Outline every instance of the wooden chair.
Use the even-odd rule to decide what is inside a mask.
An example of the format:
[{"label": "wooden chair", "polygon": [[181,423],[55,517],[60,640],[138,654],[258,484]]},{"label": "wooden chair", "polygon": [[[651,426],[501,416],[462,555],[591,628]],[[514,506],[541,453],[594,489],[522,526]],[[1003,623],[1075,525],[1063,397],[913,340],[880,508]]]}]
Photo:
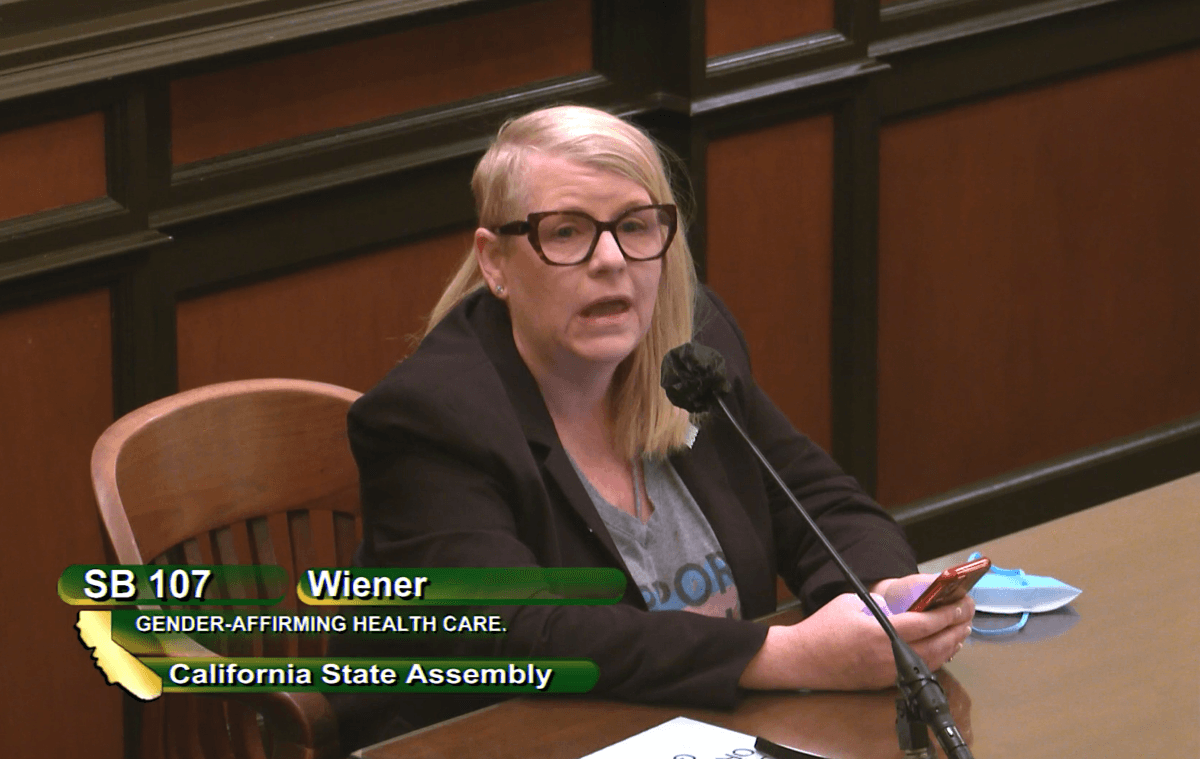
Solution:
[{"label": "wooden chair", "polygon": [[[227,382],[187,391],[153,402],[124,416],[103,433],[94,449],[90,468],[98,507],[119,564],[279,564],[289,570],[291,585],[308,567],[348,565],[359,538],[359,495],[357,471],[346,440],[346,413],[359,392],[323,383],[285,378]],[[336,722],[328,701],[321,693],[251,693],[206,695],[170,694],[147,704],[142,711],[141,752],[144,757],[247,759],[322,759],[339,756]],[[325,641],[263,639],[237,654],[320,656]],[[291,609],[295,609],[294,591],[289,594]]]}]

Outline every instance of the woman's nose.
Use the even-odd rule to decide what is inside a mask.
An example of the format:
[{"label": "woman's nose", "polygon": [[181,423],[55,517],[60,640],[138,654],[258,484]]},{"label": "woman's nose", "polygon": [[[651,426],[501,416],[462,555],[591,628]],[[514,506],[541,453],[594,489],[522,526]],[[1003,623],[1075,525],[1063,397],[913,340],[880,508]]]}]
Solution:
[{"label": "woman's nose", "polygon": [[607,266],[622,266],[626,263],[624,256],[612,232],[606,230],[600,233],[593,256],[593,262]]}]

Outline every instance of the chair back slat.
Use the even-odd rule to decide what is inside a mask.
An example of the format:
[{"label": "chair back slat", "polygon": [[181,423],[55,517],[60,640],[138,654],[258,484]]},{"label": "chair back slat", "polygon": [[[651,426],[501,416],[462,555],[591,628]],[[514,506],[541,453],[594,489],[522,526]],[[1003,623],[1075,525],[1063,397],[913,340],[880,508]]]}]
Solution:
[{"label": "chair back slat", "polygon": [[359,521],[350,515],[335,513],[333,517],[334,538],[336,555],[334,563],[339,566],[349,566],[352,562],[355,550],[361,539]]},{"label": "chair back slat", "polygon": [[266,517],[256,517],[246,521],[251,551],[251,563],[272,565],[278,563],[268,520]]},{"label": "chair back slat", "polygon": [[199,735],[202,728],[197,717],[197,697],[189,694],[181,694],[183,697],[163,701],[166,711],[164,737],[164,754],[167,759],[207,759],[204,754]]},{"label": "chair back slat", "polygon": [[[215,564],[228,565],[243,563],[239,558],[239,553],[235,545],[233,530],[228,525],[210,531],[211,547]],[[248,588],[239,588],[240,591],[248,591]]]},{"label": "chair back slat", "polygon": [[[358,474],[346,440],[345,420],[350,404],[361,394],[348,389],[310,381],[271,379],[223,383],[180,393],[135,410],[111,425],[96,443],[92,459],[93,485],[100,513],[118,561],[127,564],[278,564],[293,578],[283,603],[263,612],[310,613],[311,609],[298,610],[293,588],[300,572],[315,566],[349,562],[359,532]],[[257,712],[235,701],[171,693],[144,707],[140,745],[145,759],[263,759],[274,754]],[[225,655],[320,656],[325,652],[323,636],[230,636],[216,643]],[[335,749],[332,713],[318,694],[307,694],[304,728],[322,756]],[[234,579],[222,591],[233,598],[265,595],[254,583]],[[294,706],[296,694],[272,694],[266,716],[287,701],[287,714],[301,714]],[[225,611],[250,612],[254,607],[230,606]],[[285,754],[300,747],[280,744]]]},{"label": "chair back slat", "polygon": [[198,727],[198,740],[202,756],[206,759],[237,759],[228,732],[225,728],[227,718],[223,702],[213,699],[195,699],[195,720]]},{"label": "chair back slat", "polygon": [[189,538],[180,544],[183,556],[183,563],[189,565],[201,565],[210,563],[205,558],[202,552],[201,545],[197,538]]},{"label": "chair back slat", "polygon": [[[287,518],[288,531],[293,563],[293,577],[298,579],[309,569],[316,567],[320,563],[314,539],[312,520],[308,511],[288,511]],[[311,636],[299,636],[297,640],[297,653],[301,656],[321,656],[326,648],[324,638]],[[305,609],[306,613],[321,613],[320,609]]]},{"label": "chair back slat", "polygon": [[293,559],[292,576],[298,579],[302,573],[318,564],[317,556],[313,538],[310,515],[307,511],[295,510],[287,512],[287,518],[290,544]]},{"label": "chair back slat", "polygon": [[258,723],[257,713],[245,706],[235,701],[225,701],[225,706],[231,746],[237,759],[268,759],[263,747],[263,732]]},{"label": "chair back slat", "polygon": [[[262,564],[275,565],[279,564],[275,550],[269,522],[265,516],[246,520],[245,531],[248,542],[248,555],[252,564]],[[262,640],[262,655],[273,657],[286,657],[295,653],[295,646],[287,636],[264,636]],[[281,613],[290,611],[291,588],[295,586],[289,582],[289,590],[285,595],[285,603],[271,609],[276,612]],[[268,593],[265,585],[261,584],[256,590],[257,595],[265,597]]]},{"label": "chair back slat", "polygon": [[165,759],[166,701],[169,699],[161,698],[156,700],[136,705],[141,724],[141,731],[136,737],[136,750],[141,759]]}]

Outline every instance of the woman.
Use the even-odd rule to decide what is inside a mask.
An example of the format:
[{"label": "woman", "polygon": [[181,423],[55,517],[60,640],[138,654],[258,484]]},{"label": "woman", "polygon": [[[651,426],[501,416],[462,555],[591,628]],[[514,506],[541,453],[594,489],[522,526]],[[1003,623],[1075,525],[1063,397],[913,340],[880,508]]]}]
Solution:
[{"label": "woman", "polygon": [[[896,678],[889,645],[789,502],[767,482],[752,454],[729,424],[714,416],[695,429],[658,387],[659,366],[665,351],[694,337],[724,354],[733,388],[730,407],[868,586],[899,610],[926,584],[898,527],[826,454],[797,432],[752,380],[743,336],[716,296],[699,288],[662,161],[652,141],[639,128],[591,108],[567,106],[537,111],[504,125],[472,178],[480,222],[471,251],[435,309],[421,346],[353,407],[348,426],[361,474],[365,531],[359,559],[366,566],[618,566],[630,579],[623,602],[613,606],[503,607],[508,634],[481,640],[449,636],[342,644],[341,654],[388,656],[582,657],[597,662],[601,676],[593,694],[637,700],[727,706],[744,689],[853,689],[886,687]],[[479,697],[335,697],[346,749],[487,703]],[[972,603],[964,599],[935,611],[895,614],[896,627],[933,669],[942,666],[968,635]],[[774,611],[777,573],[799,595],[811,615],[794,626],[766,627],[746,620]]]}]

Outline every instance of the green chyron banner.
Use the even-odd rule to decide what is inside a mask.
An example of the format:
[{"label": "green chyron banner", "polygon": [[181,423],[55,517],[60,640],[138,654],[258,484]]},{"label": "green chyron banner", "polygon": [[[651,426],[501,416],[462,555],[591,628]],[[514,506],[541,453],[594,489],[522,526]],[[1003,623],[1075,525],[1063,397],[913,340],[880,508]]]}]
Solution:
[{"label": "green chyron banner", "polygon": [[626,580],[620,570],[613,568],[534,568],[460,568],[392,569],[328,568],[307,570],[300,578],[297,588],[299,599],[310,605],[406,605],[418,606],[441,605],[602,605],[617,603],[625,592]]},{"label": "green chyron banner", "polygon": [[162,692],[224,692],[279,691],[465,693],[521,694],[552,693],[586,693],[596,685],[599,672],[594,662],[582,659],[420,659],[216,658],[144,658],[141,662],[162,680]]},{"label": "green chyron banner", "polygon": [[[626,580],[616,568],[530,568],[451,568],[405,569],[321,568],[304,571],[296,585],[299,598],[309,605],[601,605],[617,603],[625,592]],[[58,590],[61,600],[74,605],[109,606],[157,605],[177,606],[232,605],[272,605],[282,600],[289,581],[285,569],[272,565],[71,565],[59,577]]]},{"label": "green chyron banner", "polygon": [[273,565],[72,565],[63,572],[58,581],[58,594],[63,601],[75,605],[98,605],[107,606],[164,604],[173,606],[232,605],[272,605],[282,600],[289,584],[287,572],[281,567]]}]

